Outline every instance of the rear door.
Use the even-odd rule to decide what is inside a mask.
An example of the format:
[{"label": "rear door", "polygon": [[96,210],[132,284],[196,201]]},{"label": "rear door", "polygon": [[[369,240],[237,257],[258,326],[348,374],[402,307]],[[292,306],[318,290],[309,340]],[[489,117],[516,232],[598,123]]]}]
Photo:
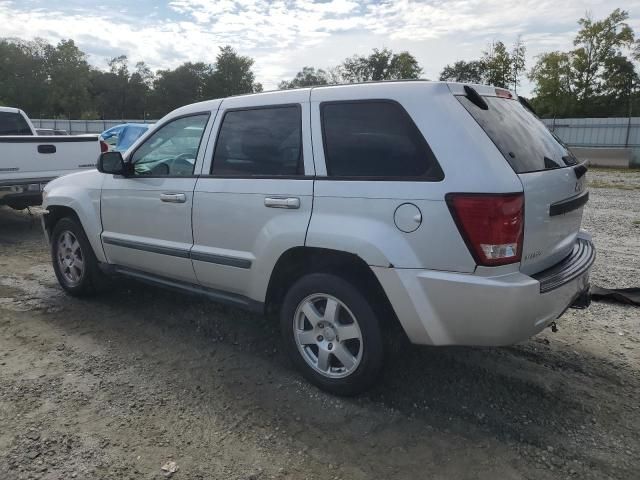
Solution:
[{"label": "rear door", "polygon": [[460,85],[452,85],[457,98],[488,135],[522,182],[525,199],[525,224],[521,271],[529,274],[538,272],[555,264],[571,252],[581,225],[584,205],[588,199],[586,188],[586,167],[579,164],[571,153],[542,123],[535,115],[518,101],[516,96],[506,90],[475,86],[473,88],[483,99],[478,102],[465,93]]},{"label": "rear door", "polygon": [[232,293],[237,301],[247,298],[263,302],[271,271],[281,254],[292,247],[303,246],[312,208],[313,180],[313,162],[310,139],[308,89],[292,92],[230,98],[223,100],[214,127],[214,133],[206,153],[204,167],[194,192],[193,222],[194,244],[191,255],[198,280],[205,287]]}]

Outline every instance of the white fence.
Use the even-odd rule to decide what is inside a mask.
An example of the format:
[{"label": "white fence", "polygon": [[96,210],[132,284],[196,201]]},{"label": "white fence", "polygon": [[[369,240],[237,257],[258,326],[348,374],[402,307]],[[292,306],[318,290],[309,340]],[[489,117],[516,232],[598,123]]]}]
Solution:
[{"label": "white fence", "polygon": [[155,123],[157,120],[76,120],[54,119],[32,119],[32,122],[36,128],[64,130],[70,134],[100,133],[114,126],[124,123]]},{"label": "white fence", "polygon": [[621,117],[616,118],[578,118],[544,119],[545,125],[570,147],[602,147],[628,149],[632,150],[632,163],[636,166],[640,166],[640,117]]}]

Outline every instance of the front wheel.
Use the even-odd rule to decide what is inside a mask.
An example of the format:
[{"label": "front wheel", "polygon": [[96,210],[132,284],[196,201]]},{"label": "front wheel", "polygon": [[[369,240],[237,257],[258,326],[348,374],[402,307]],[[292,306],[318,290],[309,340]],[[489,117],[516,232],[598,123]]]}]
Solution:
[{"label": "front wheel", "polygon": [[296,366],[309,381],[328,392],[338,395],[355,395],[369,388],[378,377],[383,363],[383,349],[378,317],[360,290],[340,277],[331,274],[317,273],[307,275],[298,280],[287,292],[281,310],[281,329],[289,355]]},{"label": "front wheel", "polygon": [[95,293],[105,281],[104,276],[100,270],[91,246],[82,227],[76,219],[70,217],[66,217],[59,220],[54,226],[51,237],[51,251],[53,267],[58,281],[64,290],[75,296],[83,296]]}]

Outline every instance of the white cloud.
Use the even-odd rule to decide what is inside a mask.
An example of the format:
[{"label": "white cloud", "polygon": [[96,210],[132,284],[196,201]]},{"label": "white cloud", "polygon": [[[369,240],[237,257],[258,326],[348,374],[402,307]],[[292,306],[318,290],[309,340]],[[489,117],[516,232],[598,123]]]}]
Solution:
[{"label": "white cloud", "polygon": [[[373,48],[389,47],[395,50],[408,50],[418,58],[428,78],[435,78],[446,63],[478,57],[490,41],[500,38],[509,44],[521,33],[528,48],[529,66],[536,54],[553,49],[570,49],[578,18],[589,9],[597,19],[614,9],[610,2],[602,0],[566,0],[562,2],[547,0],[384,0],[380,1],[328,0],[170,0],[160,7],[154,3],[147,16],[136,16],[122,12],[105,11],[102,4],[65,9],[64,4],[47,4],[47,9],[26,6],[23,2],[0,0],[0,21],[3,26],[1,36],[25,38],[42,37],[52,42],[73,37],[96,65],[105,66],[105,58],[127,53],[133,63],[143,59],[153,68],[172,68],[185,61],[213,62],[220,46],[231,45],[241,53],[255,58],[256,77],[269,89],[284,78],[291,77],[304,65],[326,68],[355,53],[367,53]],[[640,0],[626,0],[625,7],[632,15],[640,9]],[[630,22],[640,34],[640,19],[635,15]]]}]

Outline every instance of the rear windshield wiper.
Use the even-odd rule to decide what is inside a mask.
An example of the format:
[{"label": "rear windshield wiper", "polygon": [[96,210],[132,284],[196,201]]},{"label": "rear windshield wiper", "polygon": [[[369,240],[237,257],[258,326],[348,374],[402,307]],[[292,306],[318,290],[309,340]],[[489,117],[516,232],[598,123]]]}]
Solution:
[{"label": "rear windshield wiper", "polygon": [[490,108],[486,102],[478,92],[472,87],[464,85],[464,90],[468,99],[475,105],[479,108],[483,110],[487,110]]},{"label": "rear windshield wiper", "polygon": [[518,99],[520,103],[521,104],[532,113],[537,116],[538,116],[535,110],[532,106],[527,99],[522,96],[518,95]]}]

